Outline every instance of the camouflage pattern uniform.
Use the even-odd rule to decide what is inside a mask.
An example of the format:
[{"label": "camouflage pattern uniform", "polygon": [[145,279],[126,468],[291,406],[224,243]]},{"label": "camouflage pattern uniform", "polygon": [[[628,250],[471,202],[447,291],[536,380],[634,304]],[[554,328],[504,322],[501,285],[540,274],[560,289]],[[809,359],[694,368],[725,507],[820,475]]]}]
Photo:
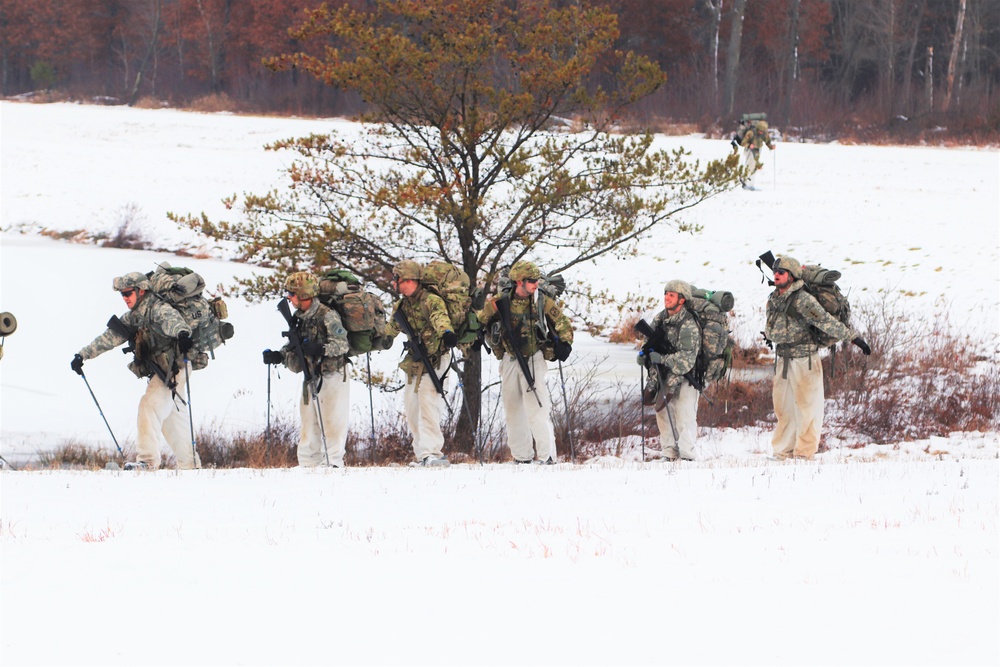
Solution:
[{"label": "camouflage pattern uniform", "polygon": [[[423,363],[415,357],[409,349],[398,367],[406,374],[407,385],[403,392],[405,417],[413,439],[412,444],[416,463],[447,462],[443,454],[444,438],[440,424],[446,401],[437,391],[432,380],[424,378],[426,371]],[[453,328],[444,299],[421,286],[410,296],[402,298],[395,304],[385,330],[384,339],[391,342],[401,331],[395,319],[396,310],[400,310],[420,340],[437,375],[447,390],[446,372],[452,359],[442,344],[442,336]],[[419,280],[421,275],[420,265],[407,259],[396,266],[394,273],[401,279]]]},{"label": "camouflage pattern uniform", "polygon": [[811,459],[818,450],[824,416],[823,368],[818,353],[818,347],[809,334],[810,324],[842,340],[851,340],[858,334],[825,311],[816,299],[804,290],[805,285],[801,278],[801,264],[793,258],[783,257],[776,261],[772,268],[787,270],[795,280],[783,294],[776,288],[767,301],[765,336],[775,344],[776,364],[772,394],[777,423],[772,439],[774,457],[781,459],[791,457]]},{"label": "camouflage pattern uniform", "polygon": [[748,180],[744,184],[744,188],[755,189],[756,174],[763,166],[760,157],[761,144],[766,145],[769,150],[775,150],[769,135],[767,121],[760,120],[749,121],[745,127],[741,124],[740,133],[740,144],[743,149],[743,156],[749,173]]},{"label": "camouflage pattern uniform", "polygon": [[[138,378],[148,378],[147,390],[139,403],[137,419],[137,460],[153,470],[160,468],[160,446],[165,442],[173,450],[179,470],[200,467],[200,462],[192,448],[186,408],[180,399],[185,394],[187,377],[193,370],[189,362],[186,373],[176,343],[182,332],[192,335],[190,328],[177,310],[158,298],[149,290],[137,297],[135,307],[121,316],[120,320],[129,328],[136,330],[134,359],[128,367]],[[127,338],[109,328],[79,351],[79,356],[86,361],[128,342]],[[134,272],[114,279],[112,288],[118,291],[131,289],[151,290],[145,274]],[[153,363],[163,372],[166,382],[154,371]]]},{"label": "camouflage pattern uniform", "polygon": [[[686,306],[682,306],[679,311],[671,315],[664,309],[655,316],[651,325],[655,332],[662,332],[675,349],[674,353],[661,355],[658,363],[665,371],[665,391],[669,399],[664,410],[655,412],[660,435],[662,458],[669,460],[692,460],[696,459],[697,413],[699,393],[683,376],[694,368],[700,349],[701,339],[699,326]],[[666,284],[664,292],[674,292],[686,300],[691,300],[691,286],[684,281],[672,280]],[[651,372],[646,387],[647,392],[655,395],[659,386],[658,373]],[[675,442],[670,422],[671,415],[678,435]]]},{"label": "camouflage pattern uniform", "polygon": [[[312,467],[323,465],[328,454],[330,466],[343,467],[350,415],[350,383],[346,366],[346,358],[349,348],[347,333],[337,312],[321,303],[316,297],[317,291],[302,290],[300,285],[294,284],[302,298],[312,299],[306,311],[296,308],[294,315],[300,319],[300,333],[304,341],[314,341],[323,345],[323,356],[319,359],[305,358],[311,367],[310,373],[317,385],[317,393],[322,421],[322,431],[315,406],[311,405],[311,392],[304,382],[300,402],[301,425],[297,457],[299,467]],[[301,362],[289,343],[281,349],[284,365],[294,373],[302,373]],[[325,433],[328,452],[324,453],[322,440]],[[286,282],[286,289],[293,277],[299,274],[292,274]]]},{"label": "camouflage pattern uniform", "polygon": [[[495,299],[490,299],[476,315],[483,326],[504,332],[494,338],[493,350],[500,362],[501,392],[506,415],[508,444],[513,458],[520,462],[529,462],[535,459],[541,463],[557,461],[554,427],[551,418],[551,399],[546,385],[547,361],[555,359],[551,340],[543,335],[542,330],[551,329],[559,340],[569,344],[573,342],[572,325],[557,302],[539,290],[531,297],[520,299],[513,288],[498,298],[509,298],[512,328],[520,342],[519,349],[533,375],[535,391],[531,391],[515,355],[513,344],[500,323]],[[532,262],[519,261],[510,269],[509,276],[512,281],[540,278],[540,270]]]}]

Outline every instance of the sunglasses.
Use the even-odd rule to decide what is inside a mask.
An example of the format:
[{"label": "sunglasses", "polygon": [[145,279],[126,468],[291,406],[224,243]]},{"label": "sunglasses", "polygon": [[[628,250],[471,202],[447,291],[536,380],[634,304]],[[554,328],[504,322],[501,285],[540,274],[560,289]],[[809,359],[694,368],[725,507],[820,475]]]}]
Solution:
[{"label": "sunglasses", "polygon": [[130,298],[135,293],[135,289],[128,289],[126,290],[122,290],[120,293],[123,298]]},{"label": "sunglasses", "polygon": [[526,278],[525,277],[524,282],[531,284],[535,284],[539,282],[539,278]]},{"label": "sunglasses", "polygon": [[773,271],[774,276],[775,275],[782,274],[788,274],[787,270],[781,269],[777,269]]}]

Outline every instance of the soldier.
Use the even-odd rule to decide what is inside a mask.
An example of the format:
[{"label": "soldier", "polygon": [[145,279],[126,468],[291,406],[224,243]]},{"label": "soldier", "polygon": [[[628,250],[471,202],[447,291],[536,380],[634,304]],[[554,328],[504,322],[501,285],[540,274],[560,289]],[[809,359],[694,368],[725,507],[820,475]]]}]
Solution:
[{"label": "soldier", "polygon": [[639,355],[639,362],[650,368],[649,379],[643,393],[643,401],[652,406],[654,397],[660,390],[667,399],[663,409],[657,410],[656,417],[661,443],[661,458],[668,461],[683,460],[691,461],[696,459],[697,415],[699,392],[684,376],[693,370],[700,350],[701,338],[699,326],[685,304],[692,298],[692,289],[688,283],[680,280],[672,280],[666,283],[664,290],[664,308],[655,317],[651,325],[654,331],[663,335],[674,351],[667,354],[652,351]]},{"label": "soldier", "polygon": [[134,359],[128,366],[137,377],[148,380],[146,391],[139,403],[137,421],[137,460],[126,464],[126,469],[157,470],[160,465],[160,450],[164,439],[173,452],[179,469],[200,468],[200,462],[191,442],[186,409],[182,400],[189,372],[206,367],[208,358],[206,353],[191,355],[191,361],[184,361],[192,347],[191,329],[177,310],[151,293],[151,284],[144,273],[134,272],[113,279],[113,289],[121,295],[130,310],[119,318],[127,329],[135,332],[131,340],[121,331],[110,328],[77,353],[71,363],[71,369],[81,375],[84,362],[128,342],[134,346]]},{"label": "soldier", "polygon": [[743,189],[755,190],[756,173],[763,166],[760,160],[760,153],[761,145],[766,145],[771,151],[775,150],[769,135],[767,122],[763,119],[751,120],[744,118],[740,122],[738,130],[732,141],[734,152],[738,146],[743,147],[743,159],[748,171],[748,178],[742,182]]},{"label": "soldier", "polygon": [[396,311],[400,310],[420,341],[409,341],[409,350],[398,366],[406,375],[407,384],[403,391],[405,416],[412,435],[412,444],[416,465],[431,466],[446,466],[451,464],[443,453],[444,438],[440,423],[446,400],[437,390],[424,365],[414,354],[415,345],[421,345],[442,384],[446,381],[445,373],[450,363],[450,356],[445,352],[456,345],[457,341],[444,300],[421,285],[422,269],[420,264],[411,260],[402,260],[394,267],[392,286],[402,297],[395,304],[384,335],[387,346],[402,331],[396,320]]},{"label": "soldier", "polygon": [[[350,387],[346,364],[349,347],[347,332],[338,313],[318,300],[318,282],[314,276],[306,272],[296,272],[289,275],[284,282],[285,297],[296,309],[294,315],[298,320],[303,357],[310,368],[311,381],[315,383],[317,405],[312,404],[312,390],[304,381],[300,403],[300,437],[297,453],[298,467],[314,467],[327,463],[334,468],[342,468],[349,425]],[[293,373],[303,373],[299,357],[289,341],[280,351],[265,350],[263,356],[265,365],[282,363]]]},{"label": "soldier", "polygon": [[774,459],[790,458],[812,459],[818,450],[824,415],[823,372],[817,346],[808,329],[813,326],[842,341],[849,340],[867,355],[871,353],[870,347],[859,335],[827,312],[807,290],[801,278],[801,264],[792,257],[780,257],[772,266],[775,288],[767,302],[765,335],[775,345],[776,365],[772,395],[777,424],[772,439]]},{"label": "soldier", "polygon": [[[545,380],[548,360],[566,361],[572,349],[573,330],[559,303],[538,289],[541,272],[536,264],[521,260],[512,265],[508,275],[513,284],[510,290],[489,299],[476,315],[485,328],[494,330],[492,347],[500,362],[501,392],[506,415],[508,443],[514,462],[528,464],[534,460],[542,464],[554,464],[557,458],[554,429],[550,414],[551,402]],[[500,300],[505,300],[510,313],[510,323],[500,321]],[[520,353],[531,376],[530,381],[521,366],[516,351]],[[508,324],[513,336],[505,332]]]}]

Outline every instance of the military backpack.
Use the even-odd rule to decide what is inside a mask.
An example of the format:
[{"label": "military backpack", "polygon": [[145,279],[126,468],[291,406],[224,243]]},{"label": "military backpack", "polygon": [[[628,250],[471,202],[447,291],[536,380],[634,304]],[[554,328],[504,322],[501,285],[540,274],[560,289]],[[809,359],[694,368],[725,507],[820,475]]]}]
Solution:
[{"label": "military backpack", "polygon": [[208,300],[203,294],[206,284],[204,279],[201,275],[186,267],[174,267],[165,262],[158,264],[156,270],[146,273],[154,295],[177,310],[191,329],[191,337],[194,342],[194,349],[214,356],[214,350],[234,335],[234,328],[231,323],[221,321],[228,317],[228,309],[221,296]]},{"label": "military backpack", "polygon": [[474,310],[474,301],[481,302],[482,298],[481,290],[470,290],[471,282],[467,273],[454,264],[438,260],[434,260],[425,265],[422,272],[421,285],[441,298],[445,303],[454,332],[458,337],[458,345],[472,344],[478,337],[480,325]]},{"label": "military backpack", "polygon": [[349,356],[358,356],[381,348],[380,343],[386,327],[387,317],[385,309],[381,301],[373,294],[364,290],[360,280],[350,271],[339,269],[330,269],[321,276],[318,297],[322,303],[338,313],[348,334]]},{"label": "military backpack", "polygon": [[735,342],[730,333],[728,318],[728,314],[734,307],[735,300],[731,292],[703,290],[692,286],[692,299],[684,304],[699,326],[701,343],[700,350],[694,369],[694,377],[700,386],[706,387],[708,383],[720,380],[725,376],[731,366]]},{"label": "military backpack", "polygon": [[[812,295],[828,313],[850,328],[850,306],[847,298],[836,283],[841,277],[841,272],[826,269],[818,265],[802,265],[801,276],[805,291]],[[815,343],[820,347],[832,347],[840,340],[833,337],[814,326],[810,325],[809,332]],[[794,299],[791,307],[794,309]]]}]

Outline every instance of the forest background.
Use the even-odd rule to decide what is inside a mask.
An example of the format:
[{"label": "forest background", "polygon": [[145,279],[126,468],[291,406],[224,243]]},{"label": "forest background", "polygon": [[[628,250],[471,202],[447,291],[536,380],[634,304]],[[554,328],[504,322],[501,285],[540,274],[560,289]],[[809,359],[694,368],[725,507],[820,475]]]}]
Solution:
[{"label": "forest background", "polygon": [[[590,0],[619,16],[618,47],[651,58],[668,76],[668,84],[629,110],[638,127],[669,133],[670,127],[724,135],[742,112],[765,112],[784,133],[801,137],[879,142],[994,143],[1000,135],[1000,3],[992,0]],[[301,43],[289,35],[322,0],[0,0],[0,72],[3,95],[74,99],[148,107],[176,106],[201,110],[347,117],[365,110],[358,95],[333,88],[296,69],[277,72],[263,67],[263,59],[295,51],[309,52],[336,45],[332,40]],[[375,0],[328,0],[327,6],[375,7]],[[553,4],[578,4],[586,0],[567,0]]]}]

